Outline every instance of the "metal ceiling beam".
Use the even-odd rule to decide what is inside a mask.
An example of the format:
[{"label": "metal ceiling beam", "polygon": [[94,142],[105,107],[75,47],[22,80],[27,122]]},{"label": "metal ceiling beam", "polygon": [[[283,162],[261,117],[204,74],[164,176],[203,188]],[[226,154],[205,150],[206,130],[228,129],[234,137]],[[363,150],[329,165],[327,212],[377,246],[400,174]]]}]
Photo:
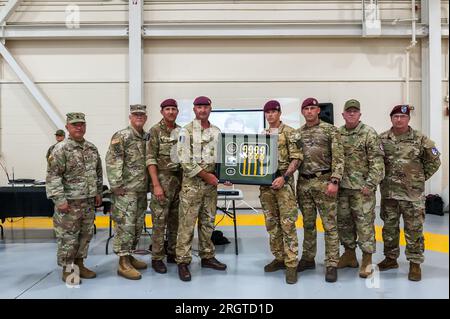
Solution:
[{"label": "metal ceiling beam", "polygon": [[10,0],[4,5],[3,10],[0,11],[0,25],[7,21],[8,18],[13,14],[15,10],[20,4],[22,0]]},{"label": "metal ceiling beam", "polygon": [[10,40],[35,39],[44,39],[42,40],[51,39],[128,39],[128,27],[125,25],[81,25],[80,28],[69,29],[64,25],[8,25],[3,28],[3,33],[0,37]]},{"label": "metal ceiling beam", "polygon": [[30,77],[21,67],[14,58],[4,45],[0,41],[0,53],[20,80],[21,80],[32,96],[35,98],[39,105],[48,116],[57,129],[64,128],[65,124],[61,117],[40,90]]},{"label": "metal ceiling beam", "polygon": [[[220,24],[213,23],[181,23],[177,24],[144,24],[143,33],[144,38],[222,38],[226,37],[245,38],[259,37],[263,38],[278,37],[300,37],[311,38],[342,37],[357,38],[362,37],[362,26],[358,24],[311,24],[277,23],[251,24],[245,23]],[[1,37],[7,40],[34,39],[128,39],[128,25],[83,25],[78,29],[70,29],[62,25],[4,25]],[[382,25],[382,33],[380,37],[401,38],[411,38],[411,25]],[[417,38],[427,37],[429,32],[427,24],[417,24]],[[443,38],[448,38],[448,24],[443,24],[441,33]]]},{"label": "metal ceiling beam", "polygon": [[135,104],[142,104],[144,99],[144,79],[143,74],[144,70],[143,63],[143,53],[144,48],[142,35],[143,17],[143,0],[129,0],[129,101],[130,105]]},{"label": "metal ceiling beam", "polygon": [[[225,37],[240,38],[265,37],[263,38],[276,37],[312,37],[316,38],[337,37],[362,37],[363,32],[361,24],[313,24],[291,23],[190,23],[180,23],[178,24],[150,24],[144,25],[144,38],[172,38],[191,37],[198,38],[207,37],[220,38]],[[380,37],[387,37],[398,38],[411,37],[411,25],[400,25],[384,24],[382,27],[382,32]],[[428,29],[426,25],[417,24],[417,37],[419,38],[428,36]]]}]

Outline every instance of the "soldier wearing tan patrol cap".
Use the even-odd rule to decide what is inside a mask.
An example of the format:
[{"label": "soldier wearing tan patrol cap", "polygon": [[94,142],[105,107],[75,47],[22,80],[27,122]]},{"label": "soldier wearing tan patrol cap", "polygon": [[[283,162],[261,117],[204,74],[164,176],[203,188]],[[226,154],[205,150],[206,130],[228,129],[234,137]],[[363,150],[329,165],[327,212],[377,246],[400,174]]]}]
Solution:
[{"label": "soldier wearing tan patrol cap", "polygon": [[403,215],[406,244],[405,255],[410,264],[408,279],[412,281],[421,281],[421,271],[420,264],[424,262],[424,243],[423,226],[425,215],[425,202],[424,191],[425,183],[441,166],[440,154],[433,141],[418,131],[413,129],[409,126],[410,116],[410,109],[408,105],[397,105],[392,110],[390,114],[392,125],[391,129],[380,135],[384,147],[386,175],[381,184],[381,217],[384,222],[382,233],[383,237],[385,259],[378,266],[380,271],[398,268],[397,259],[400,253],[399,244],[399,228],[400,216]]},{"label": "soldier wearing tan patrol cap", "polygon": [[93,235],[95,214],[93,205],[100,206],[102,201],[101,197],[103,181],[101,158],[96,147],[91,143],[85,140],[86,126],[85,115],[81,113],[68,113],[66,128],[69,133],[69,138],[57,144],[49,156],[46,181],[46,190],[48,198],[52,199],[55,204],[55,212],[53,218],[54,227],[57,239],[57,259],[58,265],[63,267],[62,279],[68,284],[76,284],[80,282],[79,277],[88,279],[96,277],[96,273],[85,267],[83,261],[87,256],[90,241]]},{"label": "soldier wearing tan patrol cap", "polygon": [[60,129],[56,131],[55,134],[56,143],[49,147],[49,148],[46,154],[47,161],[51,153],[56,145],[57,144],[65,139],[65,131]]},{"label": "soldier wearing tan patrol cap", "polygon": [[374,223],[375,219],[376,190],[384,175],[384,154],[380,138],[375,130],[369,126],[361,122],[360,102],[352,98],[345,103],[342,115],[346,123],[339,128],[345,156],[345,166],[339,190],[337,219],[339,236],[341,243],[346,250],[340,258],[338,268],[352,267],[357,268],[356,248],[358,244],[363,254],[362,263],[360,269],[359,276],[366,279],[371,273],[372,255],[376,250],[375,229]]},{"label": "soldier wearing tan patrol cap", "polygon": [[113,245],[114,252],[119,256],[118,275],[131,280],[141,279],[141,275],[138,270],[147,268],[146,263],[134,258],[132,254],[136,248],[140,238],[144,224],[145,212],[147,208],[148,174],[146,166],[146,149],[147,135],[144,129],[147,118],[146,106],[141,104],[130,105],[130,125],[126,128],[117,132],[112,136],[110,145],[106,155],[106,169],[109,183],[113,193],[112,198],[113,209],[112,217],[115,222],[115,235]]}]

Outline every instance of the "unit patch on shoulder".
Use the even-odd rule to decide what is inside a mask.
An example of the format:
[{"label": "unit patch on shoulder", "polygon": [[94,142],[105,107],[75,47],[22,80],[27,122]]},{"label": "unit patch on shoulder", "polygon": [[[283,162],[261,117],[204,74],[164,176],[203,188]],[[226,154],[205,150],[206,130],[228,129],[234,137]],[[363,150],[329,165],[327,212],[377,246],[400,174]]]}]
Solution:
[{"label": "unit patch on shoulder", "polygon": [[120,139],[116,138],[114,139],[112,139],[111,144],[114,144],[112,145],[120,143]]},{"label": "unit patch on shoulder", "polygon": [[432,154],[436,156],[437,154],[438,156],[439,152],[436,147],[433,147],[431,150]]}]

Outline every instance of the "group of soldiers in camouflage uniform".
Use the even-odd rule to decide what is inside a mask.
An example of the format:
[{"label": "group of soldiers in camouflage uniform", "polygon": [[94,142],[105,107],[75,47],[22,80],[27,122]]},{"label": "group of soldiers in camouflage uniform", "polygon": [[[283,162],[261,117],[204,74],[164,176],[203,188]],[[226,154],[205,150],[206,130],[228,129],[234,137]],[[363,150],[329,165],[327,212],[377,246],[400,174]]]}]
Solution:
[{"label": "group of soldiers in camouflage uniform", "polygon": [[[360,121],[361,114],[359,101],[352,99],[345,103],[343,113],[345,124],[340,129],[319,119],[320,109],[317,99],[309,98],[301,104],[301,112],[307,123],[296,131],[280,121],[281,107],[278,101],[268,101],[263,108],[269,125],[269,134],[273,129],[278,135],[279,166],[278,175],[271,187],[261,186],[261,201],[270,238],[270,246],[275,259],[263,268],[267,273],[286,268],[286,282],[292,284],[297,282],[297,272],[314,269],[317,246],[316,218],[319,211],[325,233],[325,279],[328,283],[337,281],[337,268],[359,267],[355,252],[357,244],[363,253],[359,276],[365,279],[373,273],[372,256],[376,249],[375,230],[375,193],[379,183],[381,190],[381,217],[384,222],[383,235],[385,259],[377,265],[380,271],[398,268],[399,246],[399,223],[401,214],[405,223],[406,257],[410,261],[409,280],[421,281],[420,265],[424,260],[424,248],[423,227],[425,211],[424,184],[440,167],[440,154],[431,140],[409,126],[410,108],[406,105],[396,105],[390,113],[392,128],[379,136],[374,129]],[[290,181],[297,168],[299,173],[296,191],[298,206],[303,216],[304,239],[301,259],[297,263],[298,243],[296,228],[297,212],[294,188]],[[339,257],[339,242],[344,246],[345,252]]]},{"label": "group of soldiers in camouflage uniform", "polygon": [[[360,104],[356,99],[345,102],[343,114],[345,125],[338,128],[319,119],[320,107],[317,99],[309,98],[301,104],[301,112],[307,123],[297,130],[281,122],[281,104],[274,99],[264,104],[264,113],[269,126],[265,134],[278,134],[278,170],[272,186],[260,186],[260,199],[270,240],[270,248],[275,259],[264,267],[265,273],[286,269],[286,283],[293,284],[297,282],[299,272],[314,268],[317,245],[316,219],[319,212],[325,233],[325,281],[336,282],[338,268],[359,266],[355,251],[358,244],[363,254],[359,277],[366,278],[372,274],[372,255],[375,251],[375,193],[379,183],[382,196],[380,215],[384,222],[383,235],[385,259],[378,265],[380,271],[398,268],[399,246],[399,219],[403,214],[406,242],[406,255],[410,263],[409,280],[421,280],[420,264],[424,261],[423,225],[424,221],[424,182],[436,172],[440,165],[440,153],[429,139],[409,126],[410,108],[404,105],[395,106],[390,113],[392,128],[379,136],[374,129],[361,122]],[[223,271],[228,267],[215,258],[215,248],[211,239],[216,213],[218,180],[215,175],[216,149],[220,130],[208,121],[212,103],[208,97],[200,96],[194,100],[195,119],[182,129],[176,124],[178,106],[175,99],[167,99],[161,103],[162,120],[145,133],[144,126],[147,120],[146,105],[130,105],[129,127],[114,134],[106,156],[106,170],[112,193],[112,217],[115,223],[114,252],[119,256],[118,275],[133,280],[141,279],[140,270],[147,268],[147,264],[133,257],[144,223],[148,189],[153,194],[150,203],[153,225],[151,266],[158,273],[167,273],[165,262],[177,264],[179,277],[183,282],[192,280],[189,268],[195,225],[198,221],[199,251],[202,267]],[[83,265],[94,228],[95,206],[101,206],[102,182],[102,163],[96,147],[84,139],[86,129],[85,116],[81,113],[68,113],[67,120],[68,139],[59,143],[49,152],[47,174],[47,196],[55,202],[54,224],[58,247],[58,265],[63,267],[62,278],[66,283],[81,282],[80,278],[94,278],[97,274]],[[304,236],[302,257],[298,260],[299,251],[296,225],[299,207],[303,218]],[[346,248],[344,254],[339,257],[339,242]],[[297,170],[300,174],[295,186],[293,175]],[[165,248],[165,236],[169,242]]]}]

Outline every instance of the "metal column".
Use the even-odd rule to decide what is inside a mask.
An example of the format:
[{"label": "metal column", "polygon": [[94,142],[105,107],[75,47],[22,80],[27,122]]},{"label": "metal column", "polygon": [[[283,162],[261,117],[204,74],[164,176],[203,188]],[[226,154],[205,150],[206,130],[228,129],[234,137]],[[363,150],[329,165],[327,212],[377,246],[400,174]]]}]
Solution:
[{"label": "metal column", "polygon": [[143,17],[143,0],[129,0],[129,104],[136,104],[143,103],[144,99],[143,90],[143,84],[144,80],[143,75],[143,39],[142,35]]},{"label": "metal column", "polygon": [[[440,151],[443,145],[442,140],[442,124],[444,113],[442,90],[442,54],[441,49],[442,45],[441,8],[441,0],[421,0],[422,12],[422,22],[429,25],[428,37],[422,39],[422,132],[435,142]],[[443,189],[442,180],[442,169],[439,169],[426,184],[426,193],[437,194],[441,194]]]}]

